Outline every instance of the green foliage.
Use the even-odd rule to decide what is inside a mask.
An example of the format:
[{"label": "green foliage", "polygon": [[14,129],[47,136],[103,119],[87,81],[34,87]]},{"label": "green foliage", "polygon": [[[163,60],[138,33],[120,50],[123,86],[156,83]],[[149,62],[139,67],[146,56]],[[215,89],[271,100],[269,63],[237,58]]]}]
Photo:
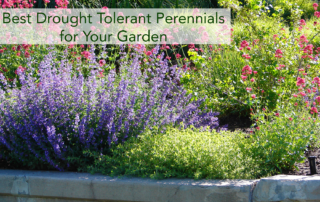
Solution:
[{"label": "green foliage", "polygon": [[159,179],[172,177],[183,178],[191,178],[198,179],[202,178],[211,179],[218,179],[255,178],[255,172],[259,169],[252,159],[243,153],[250,144],[249,139],[244,138],[244,134],[240,133],[221,132],[221,133],[206,131],[202,132],[193,128],[182,130],[175,128],[169,128],[164,134],[154,132],[150,130],[136,139],[132,139],[129,141],[112,149],[113,157],[108,156],[92,155],[96,158],[94,166],[87,168],[91,172],[99,172],[110,175],[131,175],[143,177],[149,177]]},{"label": "green foliage", "polygon": [[286,170],[295,170],[295,163],[305,161],[304,153],[309,147],[309,149],[315,146],[318,146],[320,127],[318,119],[314,119],[305,109],[296,110],[292,107],[286,107],[281,109],[279,107],[276,117],[273,112],[265,112],[261,111],[256,113],[254,117],[259,121],[257,121],[258,129],[252,137],[254,141],[251,150],[254,159],[259,163],[261,168],[265,168],[265,173],[261,173],[264,175],[268,172],[279,173]]},{"label": "green foliage", "polygon": [[[177,178],[212,179],[251,179],[258,178],[280,173],[286,170],[293,170],[295,162],[300,162],[304,158],[303,154],[307,147],[312,145],[315,141],[315,134],[319,132],[319,124],[315,123],[313,119],[307,119],[311,115],[292,113],[287,112],[275,118],[270,114],[271,120],[266,120],[262,114],[258,117],[260,130],[256,130],[254,134],[248,135],[238,132],[218,132],[201,131],[191,128],[180,130],[176,128],[169,128],[164,134],[155,132],[150,130],[136,139],[132,139],[125,143],[112,148],[112,156],[93,154],[88,152],[85,154],[95,158],[95,164],[87,168],[90,173],[100,172],[104,174],[113,176],[126,175],[159,179],[175,177]],[[288,119],[289,114],[293,116],[293,120]],[[301,123],[303,117],[305,121]]]},{"label": "green foliage", "polygon": [[[299,12],[291,18],[292,22],[289,28],[281,17],[281,11],[269,17],[269,11],[262,12],[260,9],[266,9],[261,5],[258,10],[255,6],[257,2],[252,1],[244,8],[238,11],[239,16],[234,23],[232,34],[232,41],[230,45],[211,46],[202,46],[202,51],[189,50],[190,61],[194,64],[194,70],[186,71],[181,83],[189,90],[187,91],[200,97],[206,96],[207,100],[206,104],[215,111],[219,111],[223,114],[233,111],[239,111],[248,112],[249,108],[254,105],[258,105],[262,108],[267,106],[271,110],[285,103],[287,98],[291,97],[291,89],[296,89],[296,82],[299,68],[307,68],[308,75],[312,77],[319,76],[319,62],[308,58],[304,50],[307,44],[301,45],[301,37],[305,36],[308,40],[309,44],[313,45],[313,51],[320,45],[319,27],[314,25],[314,21],[320,23],[318,19],[313,18],[304,25],[299,22],[300,18]],[[247,64],[253,72],[243,76],[243,69]],[[280,57],[276,57],[276,50],[284,52]],[[248,45],[241,48],[241,43],[245,41]],[[284,96],[281,104],[279,98],[280,94]],[[253,13],[248,13],[248,8]],[[252,98],[253,94],[257,97]]]}]

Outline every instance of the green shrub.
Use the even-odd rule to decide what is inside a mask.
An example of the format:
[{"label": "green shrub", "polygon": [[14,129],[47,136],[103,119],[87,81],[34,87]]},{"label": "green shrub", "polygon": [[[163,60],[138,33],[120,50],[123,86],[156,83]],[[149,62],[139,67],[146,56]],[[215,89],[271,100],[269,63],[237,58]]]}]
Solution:
[{"label": "green shrub", "polygon": [[169,128],[164,134],[160,133],[155,133],[150,130],[143,135],[136,139],[132,139],[125,143],[114,148],[112,157],[96,155],[95,165],[89,168],[89,172],[99,172],[109,175],[131,175],[143,177],[149,177],[158,179],[171,177],[184,178],[197,178],[218,179],[253,178],[257,175],[253,173],[259,170],[250,157],[243,153],[249,145],[250,140],[245,138],[244,134],[240,133],[221,132],[221,133],[208,131],[202,132],[193,128],[182,130],[175,128]]},{"label": "green shrub", "polygon": [[253,143],[251,148],[252,158],[256,159],[256,162],[266,171],[261,173],[261,175],[265,175],[269,173],[282,173],[283,171],[295,169],[295,163],[304,161],[305,159],[304,152],[307,150],[319,145],[319,138],[320,128],[319,121],[305,109],[299,108],[295,110],[291,103],[288,103],[288,105],[284,107],[278,108],[276,113],[272,112],[257,112],[254,116],[257,120],[257,129],[258,129],[252,137]]}]

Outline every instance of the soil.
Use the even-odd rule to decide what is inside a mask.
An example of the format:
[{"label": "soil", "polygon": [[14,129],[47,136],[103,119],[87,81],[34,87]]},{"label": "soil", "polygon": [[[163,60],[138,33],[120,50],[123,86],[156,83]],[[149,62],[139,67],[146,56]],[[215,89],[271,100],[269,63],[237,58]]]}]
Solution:
[{"label": "soil", "polygon": [[303,163],[296,163],[295,166],[297,166],[299,170],[290,171],[288,172],[284,172],[284,174],[291,175],[310,175],[311,172],[310,169],[308,158],[310,156],[314,156],[317,158],[315,159],[316,165],[317,173],[320,174],[320,148],[316,148],[313,150],[305,153],[305,159]]},{"label": "soil", "polygon": [[255,129],[251,128],[252,122],[252,121],[249,116],[241,116],[238,114],[230,114],[230,115],[223,117],[219,117],[219,125],[222,126],[227,124],[227,130],[233,132],[236,130],[239,130],[243,132],[251,134],[250,133]]}]

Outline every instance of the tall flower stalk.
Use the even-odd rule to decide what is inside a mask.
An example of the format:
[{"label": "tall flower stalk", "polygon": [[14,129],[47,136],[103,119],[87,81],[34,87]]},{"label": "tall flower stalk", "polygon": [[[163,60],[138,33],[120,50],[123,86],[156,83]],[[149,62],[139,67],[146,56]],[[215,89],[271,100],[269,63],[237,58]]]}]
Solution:
[{"label": "tall flower stalk", "polygon": [[86,78],[80,71],[74,71],[72,66],[65,57],[58,62],[52,49],[40,64],[38,72],[30,66],[27,72],[18,71],[21,88],[8,88],[5,79],[1,76],[2,86],[0,93],[0,146],[7,148],[0,152],[0,155],[5,156],[10,152],[23,162],[27,162],[29,158],[36,158],[42,162],[61,171],[69,167],[68,157],[78,157],[82,155],[84,150],[98,151],[105,154],[111,144],[117,144],[125,141],[129,138],[137,136],[146,129],[157,125],[163,131],[167,125],[178,125],[183,123],[185,127],[189,126],[218,128],[217,113],[208,112],[202,113],[198,108],[204,100],[191,101],[191,95],[187,95],[184,89],[176,85],[175,81],[179,79],[180,73],[176,67],[169,67],[166,60],[161,60],[142,74],[139,60],[141,56],[139,51],[121,67],[122,74],[118,75],[112,70],[105,76],[99,75],[99,65],[96,61],[93,47],[89,54],[91,74]]}]

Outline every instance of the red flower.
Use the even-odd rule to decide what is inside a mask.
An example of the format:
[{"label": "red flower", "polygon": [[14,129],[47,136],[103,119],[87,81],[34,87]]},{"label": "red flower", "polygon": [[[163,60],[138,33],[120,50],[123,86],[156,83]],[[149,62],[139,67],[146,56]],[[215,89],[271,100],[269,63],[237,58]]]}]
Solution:
[{"label": "red flower", "polygon": [[318,111],[316,107],[312,107],[311,110],[311,114],[316,113],[318,113]]},{"label": "red flower", "polygon": [[242,48],[249,46],[249,43],[245,40],[243,41],[242,41],[240,45],[241,45]]},{"label": "red flower", "polygon": [[300,92],[301,97],[302,96],[306,96],[306,93],[302,92]]},{"label": "red flower", "polygon": [[24,54],[26,58],[29,58],[30,57],[30,53],[27,51],[26,50],[25,54]]},{"label": "red flower", "polygon": [[17,69],[16,71],[15,69],[15,74],[18,74],[18,69],[21,73],[22,72],[26,70],[27,69],[21,66],[20,65]]},{"label": "red flower", "polygon": [[84,51],[80,53],[84,56],[82,57],[85,57],[87,59],[91,56],[90,52],[86,51]]},{"label": "red flower", "polygon": [[99,62],[100,67],[101,67],[106,63],[105,60],[101,59]]},{"label": "red flower", "polygon": [[300,21],[300,25],[306,25],[306,23],[304,19],[301,19]]},{"label": "red flower", "polygon": [[298,76],[296,85],[299,86],[304,84],[305,83],[305,79],[303,79],[299,77]]},{"label": "red flower", "polygon": [[252,71],[250,66],[249,65],[245,65],[247,66],[243,67],[242,71],[242,75],[252,74]]},{"label": "red flower", "polygon": [[147,51],[146,54],[148,56],[152,55],[152,52],[151,51]]},{"label": "red flower", "polygon": [[320,82],[320,78],[319,77],[315,77],[314,79],[313,77],[313,81],[314,81],[319,84]]},{"label": "red flower", "polygon": [[241,75],[241,78],[244,82],[247,78],[247,76],[245,76]]}]

